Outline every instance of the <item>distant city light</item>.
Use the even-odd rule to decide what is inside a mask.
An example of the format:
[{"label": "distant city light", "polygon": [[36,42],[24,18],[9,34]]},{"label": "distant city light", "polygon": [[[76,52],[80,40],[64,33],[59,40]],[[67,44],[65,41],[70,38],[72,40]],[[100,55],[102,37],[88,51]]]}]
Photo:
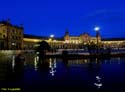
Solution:
[{"label": "distant city light", "polygon": [[99,31],[100,29],[100,27],[95,27],[94,29],[95,31]]}]

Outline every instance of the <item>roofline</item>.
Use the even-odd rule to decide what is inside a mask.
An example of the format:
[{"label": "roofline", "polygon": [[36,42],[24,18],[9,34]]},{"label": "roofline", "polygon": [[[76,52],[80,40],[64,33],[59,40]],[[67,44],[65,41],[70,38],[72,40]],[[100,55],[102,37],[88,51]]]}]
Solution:
[{"label": "roofline", "polygon": [[45,36],[40,36],[28,34],[23,34],[24,36],[24,38],[29,38],[42,39],[47,39],[49,37]]},{"label": "roofline", "polygon": [[25,29],[21,26],[14,25],[6,21],[0,21],[0,24],[2,24],[10,26],[17,28],[23,29]]}]

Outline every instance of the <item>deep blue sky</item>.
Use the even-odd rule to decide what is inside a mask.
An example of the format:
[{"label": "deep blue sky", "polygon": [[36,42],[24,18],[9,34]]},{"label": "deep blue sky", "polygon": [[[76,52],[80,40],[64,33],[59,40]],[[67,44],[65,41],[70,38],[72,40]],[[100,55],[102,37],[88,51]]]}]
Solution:
[{"label": "deep blue sky", "polygon": [[11,22],[14,24],[18,25],[22,23],[24,24],[25,32],[27,34],[31,34],[44,36],[48,36],[51,34],[55,34],[56,37],[63,36],[65,32],[66,28],[68,28],[71,35],[78,35],[82,33],[87,32],[91,34],[93,37],[95,34],[94,27],[96,26],[100,26],[101,30],[100,30],[102,37],[108,38],[111,37],[125,37],[125,1],[123,0],[0,0],[0,20],[10,18]]}]

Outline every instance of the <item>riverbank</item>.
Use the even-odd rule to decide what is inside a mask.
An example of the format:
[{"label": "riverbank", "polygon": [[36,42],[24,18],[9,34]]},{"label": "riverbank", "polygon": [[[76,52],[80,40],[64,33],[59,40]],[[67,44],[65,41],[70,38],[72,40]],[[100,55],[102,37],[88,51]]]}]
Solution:
[{"label": "riverbank", "polygon": [[[125,53],[115,52],[114,54],[114,52],[110,54],[94,54],[90,55],[89,53],[76,53],[64,54],[56,52],[57,53],[53,53],[47,54],[44,56],[40,56],[42,59],[42,57],[45,58],[65,58],[69,59],[84,58],[104,58],[119,57],[125,57]],[[26,54],[24,55],[31,54],[36,55],[35,50],[0,50],[0,57],[2,57],[16,55],[19,53]]]},{"label": "riverbank", "polygon": [[45,57],[41,56],[42,59],[42,57],[45,58],[59,58],[70,59],[74,59],[78,58],[76,59],[81,58],[107,58],[120,57],[125,57],[125,53],[120,53],[116,54],[109,54],[111,55],[107,54],[102,54],[104,55],[100,54],[92,54],[94,55],[86,54],[66,54],[68,55],[56,54],[46,55],[44,56]]}]

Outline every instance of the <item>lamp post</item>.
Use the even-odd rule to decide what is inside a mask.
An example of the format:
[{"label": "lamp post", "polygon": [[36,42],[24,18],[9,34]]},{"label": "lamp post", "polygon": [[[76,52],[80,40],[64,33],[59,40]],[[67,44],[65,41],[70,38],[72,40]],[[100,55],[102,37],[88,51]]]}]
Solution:
[{"label": "lamp post", "polygon": [[53,43],[54,35],[52,34],[51,33],[50,37],[52,41],[52,43],[51,47],[53,48]]},{"label": "lamp post", "polygon": [[54,35],[52,34],[51,33],[50,38],[54,38]]},{"label": "lamp post", "polygon": [[98,27],[98,26],[93,29],[96,31],[96,35],[97,47],[97,53],[98,55],[99,47],[99,39],[98,39],[100,27]]}]

